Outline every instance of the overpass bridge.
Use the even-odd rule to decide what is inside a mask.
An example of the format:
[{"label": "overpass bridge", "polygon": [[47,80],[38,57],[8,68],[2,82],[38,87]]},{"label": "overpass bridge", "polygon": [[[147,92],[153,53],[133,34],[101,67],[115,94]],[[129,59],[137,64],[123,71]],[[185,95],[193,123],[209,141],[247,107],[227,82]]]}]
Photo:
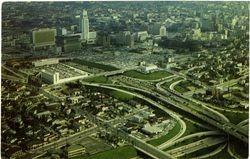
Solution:
[{"label": "overpass bridge", "polygon": [[116,70],[107,72],[103,72],[96,74],[94,74],[87,77],[90,77],[105,76],[109,76],[119,74],[121,74],[125,72],[130,70],[134,70],[138,68],[138,66],[134,66],[136,67],[128,67],[130,68]]},{"label": "overpass bridge", "polygon": [[3,69],[11,73],[16,76],[18,77],[16,78],[20,78],[26,80],[27,78],[22,75],[21,74],[16,72],[13,70],[9,68],[4,65],[2,65],[2,69]]}]

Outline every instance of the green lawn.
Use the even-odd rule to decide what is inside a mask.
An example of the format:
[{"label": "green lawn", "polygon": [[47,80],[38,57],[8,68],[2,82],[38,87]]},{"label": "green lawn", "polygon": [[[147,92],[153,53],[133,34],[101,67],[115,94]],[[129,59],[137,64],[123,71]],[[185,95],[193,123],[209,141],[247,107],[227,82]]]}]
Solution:
[{"label": "green lawn", "polygon": [[145,74],[137,71],[131,70],[133,71],[128,71],[124,73],[124,75],[129,77],[141,79],[148,80],[155,80],[159,79],[172,75],[171,73],[164,71],[159,71],[151,73]]},{"label": "green lawn", "polygon": [[177,78],[176,78],[172,80],[169,82],[167,82],[162,85],[164,87],[162,88],[169,89],[170,85],[175,82],[180,80],[184,78],[179,77]]},{"label": "green lawn", "polygon": [[180,123],[176,122],[178,123],[174,126],[174,128],[169,131],[168,134],[162,136],[156,139],[150,140],[148,143],[154,146],[156,146],[160,145],[165,142],[172,138],[173,137],[177,134],[179,133],[181,127]]},{"label": "green lawn", "polygon": [[185,87],[196,87],[198,89],[202,88],[202,87],[188,80],[184,80],[186,81],[183,81],[179,84]]},{"label": "green lawn", "polygon": [[176,84],[174,88],[177,92],[182,93],[184,93],[189,91],[190,90],[185,87],[181,85],[177,84],[177,86]]},{"label": "green lawn", "polygon": [[184,134],[182,135],[185,136],[195,133],[205,131],[209,131],[192,123],[190,121],[184,120],[186,124],[186,130]]},{"label": "green lawn", "polygon": [[79,64],[84,65],[85,65],[89,67],[101,69],[106,71],[110,71],[119,70],[119,69],[113,66],[101,64],[93,62],[87,61],[80,59],[75,59],[71,61]]},{"label": "green lawn", "polygon": [[117,91],[111,91],[110,94],[112,96],[115,98],[122,100],[129,100],[133,99],[133,96],[129,94]]},{"label": "green lawn", "polygon": [[133,157],[136,157],[137,155],[136,149],[132,146],[123,146],[125,147],[120,147],[107,151],[95,154],[90,156],[84,157],[77,157],[71,159],[129,159]]},{"label": "green lawn", "polygon": [[102,76],[98,76],[100,77],[94,77],[85,79],[83,80],[87,82],[100,83],[112,83],[109,79],[108,81],[108,77]]},{"label": "green lawn", "polygon": [[197,89],[202,88],[200,86],[196,85],[189,81],[182,81],[174,87],[176,91],[181,92],[179,93],[184,93],[189,91],[191,90],[187,87],[195,87]]}]

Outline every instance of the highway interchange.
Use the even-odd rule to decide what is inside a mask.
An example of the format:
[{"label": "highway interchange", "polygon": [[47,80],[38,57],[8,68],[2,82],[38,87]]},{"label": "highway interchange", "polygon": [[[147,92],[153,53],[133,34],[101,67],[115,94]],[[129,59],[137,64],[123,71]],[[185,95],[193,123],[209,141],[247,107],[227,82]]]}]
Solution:
[{"label": "highway interchange", "polygon": [[[169,144],[174,142],[179,139],[183,135],[186,130],[186,126],[185,122],[181,119],[183,116],[175,112],[171,111],[171,107],[166,108],[164,103],[170,104],[170,105],[189,113],[198,118],[211,125],[215,127],[220,131],[231,135],[236,137],[244,142],[248,143],[248,132],[244,129],[239,126],[232,124],[224,115],[213,109],[204,104],[192,99],[186,97],[182,95],[173,89],[176,83],[171,84],[168,90],[163,89],[161,86],[165,82],[172,78],[179,77],[176,74],[159,80],[154,80],[151,82],[156,82],[155,88],[151,88],[139,85],[132,82],[127,85],[129,83],[122,83],[118,80],[119,85],[115,84],[102,84],[100,83],[96,84],[84,82],[80,82],[84,85],[89,85],[101,88],[112,89],[118,91],[127,93],[142,99],[159,108],[163,110],[175,119],[181,124],[181,128],[178,134],[158,147],[156,151],[163,151]],[[199,144],[194,147],[187,145],[186,150],[181,151],[174,155],[170,153],[170,156],[173,156],[177,157],[185,155],[203,148],[212,146],[220,143],[220,149],[215,150],[217,153],[221,151],[224,145],[226,138],[209,138],[208,136],[206,141],[211,144]],[[114,71],[110,73],[102,73],[101,75],[107,76],[119,74],[124,73],[119,71]],[[137,79],[132,79],[142,82],[145,80]],[[194,143],[200,143],[204,141],[201,140]],[[215,134],[217,133],[222,134],[216,130]],[[139,149],[144,152],[146,151],[137,147]],[[154,97],[154,101],[149,97]],[[151,155],[151,157],[158,158],[155,156]],[[182,77],[185,74],[181,74]],[[202,132],[205,134],[208,132]],[[208,134],[209,137],[212,134]],[[168,154],[170,152],[164,152]],[[185,107],[182,106],[185,105]]]},{"label": "highway interchange", "polygon": [[[114,84],[96,83],[92,83],[84,82],[84,80],[80,80],[80,84],[105,89],[114,90],[128,94],[129,94],[147,102],[152,105],[162,110],[176,120],[180,124],[181,128],[177,134],[169,140],[155,147],[145,142],[126,134],[126,140],[134,145],[134,147],[150,156],[154,158],[173,158],[178,157],[215,145],[220,145],[216,150],[210,153],[200,156],[200,158],[205,158],[216,154],[225,148],[225,143],[227,139],[224,137],[212,137],[218,135],[227,134],[231,135],[248,144],[248,131],[244,128],[248,128],[248,120],[243,121],[237,125],[231,123],[228,118],[208,105],[202,102],[195,100],[176,91],[174,88],[179,82],[185,79],[187,71],[181,74],[174,72],[174,74],[164,78],[153,80],[145,80],[128,77],[122,75],[125,71],[137,69],[137,67],[132,67],[126,69],[93,74],[85,79],[102,76],[112,76]],[[197,132],[197,133],[182,137],[186,130],[186,125],[183,119],[184,116],[172,110],[173,106],[174,107],[191,115],[202,120],[203,122],[208,123],[208,125],[216,128],[215,131]],[[32,150],[29,152],[33,157],[45,152],[50,149],[56,147],[58,148],[63,146],[70,142],[74,142],[81,138],[87,136],[96,132],[97,127],[94,127],[85,131],[77,133],[42,146]],[[166,148],[194,137],[206,137],[206,138],[187,145],[182,146],[168,151],[164,151]],[[163,84],[179,77],[180,77],[184,79],[182,79],[172,83],[167,90],[162,87]],[[114,131],[118,131],[123,134],[124,138],[124,133],[112,126],[115,123],[119,123],[119,120],[109,122],[109,129],[114,129]],[[100,124],[100,121],[92,120],[95,124],[104,128],[103,124],[108,124],[104,123]],[[24,77],[15,72],[15,75],[22,79]],[[231,156],[234,156],[230,149],[228,145],[228,151]],[[54,85],[50,85],[43,88],[49,88],[55,87]],[[14,72],[5,66],[3,68],[9,71]],[[227,84],[235,83],[236,79],[231,82],[227,82]],[[117,74],[119,78],[114,78]],[[6,78],[8,78],[6,74]]]},{"label": "highway interchange", "polygon": [[[164,82],[169,81],[169,78],[173,78],[174,76],[173,74],[172,76],[162,79],[158,80],[154,80],[153,82],[157,82],[156,87],[161,93],[161,94],[156,93],[154,89],[147,88],[143,87],[142,89],[138,88],[139,86],[137,88],[130,85],[134,85],[131,82],[129,87],[128,85],[127,87],[124,83],[119,86],[111,85],[109,83],[109,86],[113,86],[128,89],[126,90],[137,91],[147,93],[152,96],[156,98],[160,101],[164,101],[173,105],[185,111],[187,111],[191,114],[216,127],[227,134],[228,134],[232,135],[245,142],[248,143],[248,132],[245,128],[245,130],[239,125],[232,124],[224,115],[213,109],[212,109],[203,103],[193,99],[188,98],[175,91],[173,88],[176,83],[172,84],[169,89],[170,90],[164,90],[161,86]],[[190,102],[191,104],[185,106],[190,106],[191,108],[189,110],[182,107],[182,108],[175,102],[176,98],[181,101]],[[166,99],[166,97],[161,95],[162,93],[166,95],[173,96],[172,102],[170,98]],[[217,152],[226,146],[221,144],[220,148],[213,152],[213,153]],[[175,140],[175,136],[172,141],[174,141],[180,137],[177,136]],[[139,81],[145,81],[140,79],[135,79]],[[163,144],[169,145],[167,144],[172,142],[167,142]],[[248,123],[248,121],[244,121],[243,123]],[[195,105],[199,105],[197,107],[193,106]],[[233,82],[227,82],[230,84]],[[234,84],[235,80],[233,80]],[[195,109],[192,111],[191,109]],[[206,157],[206,155],[203,156]]]},{"label": "highway interchange", "polygon": [[[152,90],[147,90],[139,89],[135,87],[127,86],[119,86],[117,87],[121,87],[134,90],[138,90],[154,97],[160,100],[161,101],[168,103],[197,117],[206,122],[220,129],[225,132],[234,136],[247,143],[248,141],[248,132],[237,126],[227,121],[223,115],[218,116],[218,112],[215,111],[208,108],[206,109],[201,108],[200,105],[198,106],[193,103],[192,104],[186,103],[191,101],[189,101],[178,94],[175,94],[175,92],[169,92],[165,91],[161,93],[165,93],[165,96],[158,93]],[[182,107],[184,103],[186,107]],[[167,94],[168,97],[166,97]]]},{"label": "highway interchange", "polygon": [[[154,89],[145,88],[145,87],[141,88],[137,85],[139,87],[133,87],[131,82],[129,86],[125,85],[124,83],[120,85],[110,84],[95,84],[95,86],[105,88],[110,88],[110,89],[115,87],[120,89],[115,89],[118,91],[122,91],[121,88],[134,92],[142,92],[154,97],[155,98],[159,100],[157,101],[163,101],[168,103],[190,113],[191,114],[214,126],[227,133],[228,134],[232,135],[245,142],[248,142],[248,136],[247,131],[238,126],[231,123],[230,122],[224,115],[205,105],[196,101],[187,99],[188,98],[184,97],[177,92],[173,90],[173,88],[174,84],[170,86],[170,92],[167,91],[162,89],[161,86],[164,82],[170,78],[174,77],[172,74],[172,76],[159,80],[154,80],[154,82],[159,82],[156,84],[156,88],[162,93],[167,94],[171,97],[172,94],[172,98],[176,100],[171,100],[171,99],[166,97],[159,93],[156,93]],[[180,138],[185,131],[186,130],[182,128],[186,128],[185,123],[180,127],[182,127],[179,133],[174,137],[160,146],[159,148],[162,149],[167,145],[172,142]],[[176,98],[181,101],[190,102],[191,104],[185,106],[188,106],[192,108],[190,109],[186,109],[182,107],[177,103]],[[222,138],[218,140],[213,139],[217,141],[215,143],[219,144],[225,141],[227,139]],[[151,100],[151,104],[152,103],[151,99],[147,99],[144,95],[143,99],[148,101]],[[138,94],[133,93],[131,94],[138,97]],[[155,101],[154,105],[159,107],[159,103],[158,105]],[[182,116],[179,113],[178,115],[181,119]],[[194,105],[199,105],[198,107],[192,106]],[[207,147],[211,146],[208,143]],[[224,146],[219,147],[224,149]],[[144,81],[139,79],[138,79],[138,81]],[[169,109],[167,113],[171,112]],[[182,155],[185,154],[183,155],[187,154],[183,152]],[[88,84],[83,82],[82,84]],[[188,154],[191,151],[187,151]],[[193,108],[195,110],[190,110]],[[183,121],[181,120],[179,119],[179,121]],[[202,149],[202,145],[200,148]],[[174,93],[175,96],[173,96]],[[173,113],[176,114],[178,113]]]}]

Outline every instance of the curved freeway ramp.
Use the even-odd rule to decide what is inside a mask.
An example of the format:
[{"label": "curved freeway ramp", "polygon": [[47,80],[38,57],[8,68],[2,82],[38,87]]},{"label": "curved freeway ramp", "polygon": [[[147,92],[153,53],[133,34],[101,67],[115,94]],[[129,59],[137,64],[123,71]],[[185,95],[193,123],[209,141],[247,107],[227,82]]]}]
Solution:
[{"label": "curved freeway ramp", "polygon": [[215,155],[221,152],[227,145],[227,143],[220,145],[218,148],[211,152],[207,154],[200,156],[198,156],[190,159],[201,159],[210,158]]},{"label": "curved freeway ramp", "polygon": [[236,125],[243,127],[246,125],[248,125],[249,121],[249,119],[247,119],[242,121],[238,124]]},{"label": "curved freeway ramp", "polygon": [[213,137],[210,137],[203,139],[192,143],[187,145],[182,146],[171,150],[167,151],[167,153],[176,158],[179,157],[184,156],[193,152],[206,148],[216,145],[217,145],[226,141],[227,140],[223,137],[219,138]]},{"label": "curved freeway ramp", "polygon": [[160,149],[165,149],[174,145],[182,142],[189,139],[196,137],[212,136],[216,135],[220,135],[223,134],[217,131],[207,131],[205,132],[201,132],[189,135],[186,136],[176,140],[175,142],[168,143],[164,143],[158,146]]}]

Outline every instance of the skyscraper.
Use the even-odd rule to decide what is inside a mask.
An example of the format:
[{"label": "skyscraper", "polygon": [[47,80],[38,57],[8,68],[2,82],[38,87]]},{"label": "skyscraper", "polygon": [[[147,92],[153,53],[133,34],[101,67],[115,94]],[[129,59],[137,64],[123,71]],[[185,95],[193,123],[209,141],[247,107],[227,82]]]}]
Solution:
[{"label": "skyscraper", "polygon": [[89,21],[88,17],[87,12],[86,10],[83,10],[82,15],[80,17],[80,30],[82,34],[81,37],[82,39],[87,41],[89,37]]}]

